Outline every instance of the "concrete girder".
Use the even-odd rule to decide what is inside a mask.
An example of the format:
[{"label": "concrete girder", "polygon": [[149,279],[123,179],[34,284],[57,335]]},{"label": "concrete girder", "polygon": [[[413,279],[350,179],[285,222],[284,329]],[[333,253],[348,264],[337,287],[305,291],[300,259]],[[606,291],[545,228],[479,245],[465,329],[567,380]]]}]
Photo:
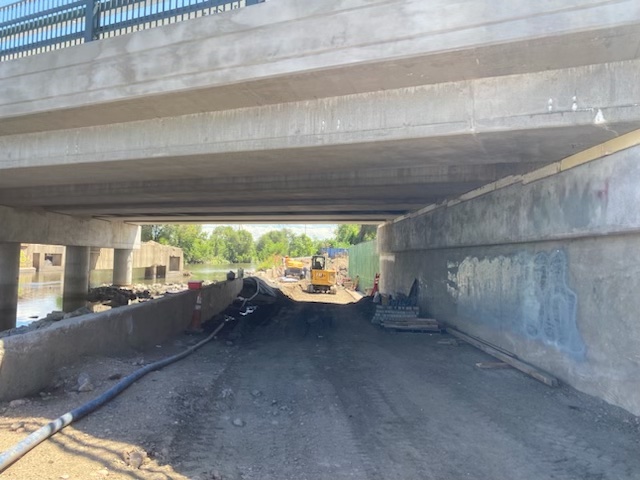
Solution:
[{"label": "concrete girder", "polygon": [[[0,137],[0,151],[4,152],[0,166],[5,169],[60,165],[92,164],[127,161],[129,166],[143,159],[151,159],[156,168],[168,168],[161,160],[181,158],[253,152],[386,142],[412,142],[429,140],[437,145],[439,139],[469,136],[478,151],[491,146],[476,143],[480,135],[486,134],[500,145],[494,151],[518,152],[522,147],[506,146],[498,133],[549,130],[577,127],[589,138],[598,133],[608,132],[604,139],[596,137],[583,149],[640,127],[640,83],[628,79],[635,78],[640,70],[640,60],[560,70],[432,85],[259,107],[67,130]],[[261,169],[253,162],[233,166],[235,170]],[[535,161],[535,151],[524,151],[520,157],[521,161]],[[413,158],[429,158],[422,151],[413,151]],[[173,169],[184,172],[190,165],[173,165]],[[266,173],[279,166],[262,166]],[[443,156],[450,162],[455,152]],[[317,166],[306,165],[307,172]]]},{"label": "concrete girder", "polygon": [[[190,204],[184,205],[174,204],[158,206],[154,205],[150,206],[136,205],[123,207],[120,214],[125,216],[146,214],[152,216],[151,211],[158,211],[165,215],[217,214],[219,215],[251,212],[256,214],[263,213],[279,212],[302,213],[310,211],[318,212],[325,211],[337,211],[344,210],[354,212],[358,211],[372,214],[381,210],[406,211],[416,208],[416,204],[408,202],[390,202],[384,198],[376,201],[348,200],[339,199],[331,202],[324,201],[308,200],[299,201],[295,200],[288,203],[280,202],[266,202],[261,205],[234,203],[230,203],[223,205],[198,205]],[[103,210],[97,209],[95,216],[109,216],[113,215],[114,208],[107,207]],[[69,214],[77,215],[83,210],[69,207]],[[426,197],[427,199],[436,197]]]},{"label": "concrete girder", "polygon": [[281,223],[328,224],[351,223],[378,225],[382,222],[398,216],[399,211],[388,211],[369,213],[343,211],[292,213],[287,211],[273,212],[266,214],[257,214],[246,211],[241,213],[226,213],[218,215],[194,215],[188,214],[180,217],[173,215],[165,215],[159,214],[153,217],[147,215],[126,217],[128,220],[142,225],[147,224],[178,223],[182,224],[195,223],[203,224],[210,223],[240,224],[257,223]]},{"label": "concrete girder", "polygon": [[239,195],[255,194],[260,193],[262,199],[279,198],[287,200],[318,195],[330,188],[334,198],[341,194],[356,197],[359,191],[369,196],[373,187],[380,194],[398,191],[406,197],[409,192],[435,192],[440,196],[443,192],[443,187],[448,190],[452,189],[461,193],[506,176],[522,174],[540,167],[542,163],[516,163],[512,164],[468,165],[420,165],[394,168],[354,170],[350,171],[319,171],[315,173],[254,176],[210,177],[204,172],[199,178],[176,178],[169,180],[125,180],[115,183],[96,183],[72,185],[45,185],[36,187],[6,188],[0,190],[0,204],[12,206],[44,206],[55,211],[68,211],[67,207],[89,210],[96,205],[141,204],[151,205],[166,202],[168,197],[177,202],[186,202],[191,199],[196,204],[223,200],[225,204],[229,203],[229,192],[233,192],[234,204]]},{"label": "concrete girder", "polygon": [[82,247],[86,246],[112,248],[138,248],[140,241],[140,228],[136,225],[126,223],[119,221],[109,221],[84,217],[72,217],[42,210],[26,209],[17,209],[4,206],[0,206],[0,242],[31,243],[39,243]]},{"label": "concrete girder", "polygon": [[500,8],[493,0],[430,1],[414,0],[328,0],[319,4],[297,0],[281,0],[219,15],[191,20],[5,63],[0,70],[0,135],[124,122],[216,110],[226,110],[407,87],[562,68],[638,58],[640,6],[635,0],[566,0],[562,2],[515,0]]},{"label": "concrete girder", "polygon": [[[352,215],[355,211],[349,202],[358,199],[358,189],[396,206],[409,205],[409,209],[461,193],[462,184],[453,176],[435,187],[428,177],[444,178],[448,168],[479,168],[488,164],[493,172],[526,165],[552,162],[640,127],[640,83],[628,80],[640,72],[640,60],[408,88],[317,100],[60,131],[0,137],[0,151],[4,153],[0,167],[0,189],[1,203],[20,206],[22,201],[67,213],[104,216],[125,219],[157,216],[206,215],[208,207],[235,204],[224,200],[242,194],[241,215],[249,215],[253,206],[270,205],[264,200],[275,200],[264,214],[289,213],[298,196],[315,196],[316,201],[303,205],[320,205],[324,199],[339,199],[325,207]],[[91,201],[91,188],[97,176],[108,185],[96,188],[97,199]],[[176,184],[165,191],[144,187],[146,181],[150,185]],[[133,212],[113,196],[141,205]],[[208,210],[217,218],[239,210]],[[399,210],[381,208],[379,219]],[[133,187],[129,197],[116,183]],[[46,185],[40,205],[36,199],[41,185]],[[270,178],[274,186],[260,185],[261,178]],[[415,182],[408,178],[413,172],[423,176]],[[210,194],[204,181],[213,177]],[[469,190],[480,185],[469,180]],[[199,204],[206,208],[198,211],[191,208]],[[477,173],[480,179],[491,175]],[[121,194],[109,193],[111,187]],[[187,188],[191,181],[197,188]]]}]

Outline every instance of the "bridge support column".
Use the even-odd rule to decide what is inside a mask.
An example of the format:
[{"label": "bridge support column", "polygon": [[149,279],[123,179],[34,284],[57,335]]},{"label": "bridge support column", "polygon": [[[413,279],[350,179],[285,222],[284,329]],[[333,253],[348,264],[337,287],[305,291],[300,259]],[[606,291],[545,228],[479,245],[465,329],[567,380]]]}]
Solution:
[{"label": "bridge support column", "polygon": [[133,249],[114,249],[113,283],[116,286],[129,286],[132,284],[133,272]]},{"label": "bridge support column", "polygon": [[63,311],[69,312],[86,305],[86,299],[89,285],[90,247],[67,246],[66,253],[63,294]]},{"label": "bridge support column", "polygon": [[20,243],[0,243],[0,331],[10,329],[16,327],[16,318],[18,295],[18,282],[20,262]]}]

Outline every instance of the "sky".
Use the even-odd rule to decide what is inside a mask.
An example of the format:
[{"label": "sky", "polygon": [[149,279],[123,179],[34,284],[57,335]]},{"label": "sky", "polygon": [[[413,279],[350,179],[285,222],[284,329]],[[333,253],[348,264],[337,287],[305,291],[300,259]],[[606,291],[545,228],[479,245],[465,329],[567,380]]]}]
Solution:
[{"label": "sky", "polygon": [[[276,230],[287,228],[297,234],[305,233],[313,239],[325,239],[333,237],[335,228],[338,226],[334,224],[233,224],[232,227],[237,228],[242,228],[249,231],[256,240],[267,231]],[[208,224],[203,226],[204,231],[209,232],[222,224]]]}]

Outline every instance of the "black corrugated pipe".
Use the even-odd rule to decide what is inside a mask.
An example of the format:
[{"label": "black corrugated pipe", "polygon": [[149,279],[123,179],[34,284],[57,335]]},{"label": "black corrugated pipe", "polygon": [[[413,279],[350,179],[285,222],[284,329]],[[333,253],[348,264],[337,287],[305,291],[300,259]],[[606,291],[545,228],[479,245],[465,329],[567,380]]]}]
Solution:
[{"label": "black corrugated pipe", "polygon": [[80,419],[114,398],[135,382],[150,372],[160,369],[189,355],[214,338],[219,331],[223,328],[228,319],[225,319],[208,337],[182,352],[175,355],[150,364],[129,375],[102,394],[89,402],[63,415],[37,430],[11,448],[0,454],[0,473],[1,473],[35,447],[71,423]]}]

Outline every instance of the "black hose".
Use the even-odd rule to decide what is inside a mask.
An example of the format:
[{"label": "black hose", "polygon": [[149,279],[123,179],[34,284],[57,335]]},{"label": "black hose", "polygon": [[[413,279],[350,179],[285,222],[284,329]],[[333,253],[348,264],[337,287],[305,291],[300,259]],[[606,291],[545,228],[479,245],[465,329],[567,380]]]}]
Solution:
[{"label": "black hose", "polygon": [[0,454],[0,473],[1,473],[35,447],[71,423],[80,419],[114,398],[142,377],[151,372],[160,369],[189,355],[209,341],[223,328],[227,319],[206,338],[182,352],[175,355],[150,364],[125,377],[119,382],[99,396],[87,403],[63,415],[37,430],[11,448]]}]

